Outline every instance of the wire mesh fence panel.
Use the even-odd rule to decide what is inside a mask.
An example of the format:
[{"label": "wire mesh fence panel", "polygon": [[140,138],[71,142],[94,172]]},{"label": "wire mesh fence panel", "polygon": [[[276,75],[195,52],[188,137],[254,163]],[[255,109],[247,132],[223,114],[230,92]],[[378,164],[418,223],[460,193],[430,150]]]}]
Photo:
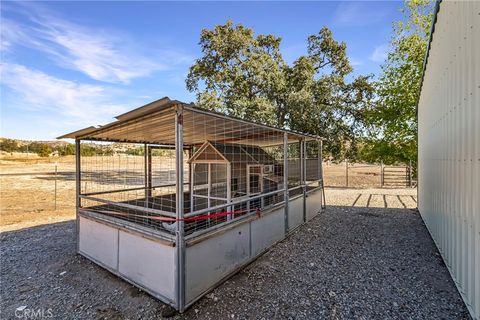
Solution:
[{"label": "wire mesh fence panel", "polygon": [[98,213],[161,231],[166,231],[162,223],[174,220],[175,214],[175,178],[175,154],[170,147],[166,148],[156,145],[86,141],[82,141],[80,148],[80,193],[82,211]]},{"label": "wire mesh fence panel", "polygon": [[183,127],[184,131],[184,142],[193,144],[193,153],[189,160],[192,169],[190,198],[192,203],[192,210],[186,215],[185,230],[186,235],[193,234],[240,219],[258,212],[283,201],[283,133],[242,122],[235,121],[221,117],[214,117],[199,113],[186,111],[184,115]]},{"label": "wire mesh fence panel", "polygon": [[[185,223],[185,234],[192,234],[206,228],[217,226],[254,214],[273,206],[283,201],[284,178],[283,147],[283,133],[278,131],[258,126],[254,126],[250,123],[229,120],[222,117],[212,117],[204,114],[192,112],[186,112],[184,119],[184,140],[193,142],[195,151],[190,161],[194,168],[192,182],[193,186],[191,195],[194,211],[188,215],[192,218],[208,215],[215,216],[201,223]],[[198,184],[204,188],[197,187]]]},{"label": "wire mesh fence panel", "polygon": [[75,206],[75,172],[71,170],[74,166],[74,157],[67,158],[53,158],[46,161],[37,160],[33,161],[12,162],[2,168],[0,175],[0,200],[1,223],[3,225],[32,221],[41,216],[53,218],[60,217],[73,217]]},{"label": "wire mesh fence panel", "polygon": [[290,197],[304,193],[301,188],[302,184],[302,178],[301,147],[301,141],[296,141],[298,142],[288,143],[288,179],[289,197]]},{"label": "wire mesh fence panel", "polygon": [[320,156],[321,158],[320,141],[305,141],[305,184],[307,185],[307,189],[311,188],[320,187],[320,181],[322,178],[322,174],[321,161]]},{"label": "wire mesh fence panel", "polygon": [[[150,146],[148,147],[147,164],[146,168],[147,172],[146,176],[147,180],[146,188],[148,195],[148,207],[167,212],[172,216],[176,216],[176,162],[175,151],[172,147]],[[184,170],[184,181],[188,187],[189,172],[189,168],[186,160],[184,160],[183,166]],[[190,205],[190,201],[188,197],[185,197],[187,209]],[[188,150],[183,151],[184,159],[188,158]]]},{"label": "wire mesh fence panel", "polygon": [[381,187],[381,165],[374,164],[352,163],[348,165],[348,180],[349,186],[356,187]]},{"label": "wire mesh fence panel", "polygon": [[323,176],[326,187],[346,187],[346,178],[345,163],[334,163],[330,161],[325,161],[323,164]]},{"label": "wire mesh fence panel", "polygon": [[323,162],[323,173],[326,187],[348,187],[359,188],[374,187],[376,188],[392,186],[401,188],[410,186],[411,175],[409,173],[410,168],[404,165],[386,166],[382,166],[382,164],[356,163],[345,162],[337,163],[333,163],[326,161],[328,162]]}]

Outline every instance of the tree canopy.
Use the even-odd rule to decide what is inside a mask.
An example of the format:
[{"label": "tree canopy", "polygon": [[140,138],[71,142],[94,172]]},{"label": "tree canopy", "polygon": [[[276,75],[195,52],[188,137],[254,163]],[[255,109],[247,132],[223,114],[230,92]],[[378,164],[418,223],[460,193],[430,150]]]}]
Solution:
[{"label": "tree canopy", "polygon": [[365,125],[363,112],[373,99],[374,90],[370,75],[357,77],[350,81],[345,80],[352,70],[346,51],[346,44],[335,40],[331,31],[324,26],[317,34],[307,37],[307,55],[298,57],[291,66],[285,62],[280,51],[281,38],[271,35],[255,35],[253,30],[240,24],[235,25],[230,20],[226,24],[216,26],[211,30],[205,29],[201,31],[200,44],[203,56],[192,65],[186,81],[188,90],[196,93],[198,106],[251,120],[319,135],[325,138],[325,150],[336,157],[345,156],[354,157],[357,153],[357,137]]},{"label": "tree canopy", "polygon": [[393,35],[390,41],[390,50],[379,78],[375,85],[376,93],[378,100],[368,115],[371,131],[370,139],[364,155],[371,161],[382,159],[387,162],[407,161],[411,160],[416,162],[417,154],[417,127],[416,108],[420,92],[425,54],[427,48],[432,16],[432,2],[428,0],[413,0],[405,2],[405,6],[402,11],[404,15],[404,21],[396,22],[393,29]]}]

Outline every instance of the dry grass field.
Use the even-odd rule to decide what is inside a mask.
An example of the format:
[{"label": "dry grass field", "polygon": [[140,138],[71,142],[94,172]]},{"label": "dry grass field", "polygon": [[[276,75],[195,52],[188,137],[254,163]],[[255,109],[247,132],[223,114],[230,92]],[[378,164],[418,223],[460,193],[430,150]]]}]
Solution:
[{"label": "dry grass field", "polygon": [[[62,221],[73,219],[75,215],[75,156],[41,158],[33,154],[3,154],[0,158],[0,231],[14,230],[37,225]],[[380,166],[355,165],[349,168],[349,188],[378,188],[380,184]],[[324,164],[325,186],[330,187],[345,187],[345,164],[334,164],[328,165]],[[121,161],[129,161],[129,167],[134,167],[140,177],[142,177],[143,164],[141,156],[124,157],[120,160],[112,156],[107,166],[112,169],[118,169],[125,164]],[[158,159],[162,164],[162,168],[173,168],[172,159]],[[95,167],[95,160],[84,157],[91,169]],[[90,181],[89,187],[100,188],[101,182]],[[116,189],[124,186],[125,182],[120,181]],[[127,182],[136,184],[135,180]],[[55,197],[55,183],[57,192]],[[57,166],[57,174],[54,173]]]},{"label": "dry grass field", "polygon": [[[350,163],[348,171],[348,187],[356,188],[377,187],[381,187],[381,169],[379,165],[366,165],[362,164],[352,165]],[[345,164],[324,164],[323,167],[325,183],[325,186],[330,187],[346,187],[346,169]]]},{"label": "dry grass field", "polygon": [[[17,156],[3,156],[0,160],[0,231],[11,230],[46,223],[50,223],[68,220],[74,218],[75,190],[75,160],[73,156],[53,158],[39,158],[34,155],[24,156]],[[55,210],[55,180],[57,181],[57,206]],[[57,164],[57,179],[55,177],[55,168]]]}]

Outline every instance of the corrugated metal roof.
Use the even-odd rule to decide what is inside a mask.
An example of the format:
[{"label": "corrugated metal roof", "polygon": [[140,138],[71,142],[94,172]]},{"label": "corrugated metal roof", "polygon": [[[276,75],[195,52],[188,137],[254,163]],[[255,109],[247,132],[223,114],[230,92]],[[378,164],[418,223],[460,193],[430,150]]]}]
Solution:
[{"label": "corrugated metal roof", "polygon": [[321,139],[317,136],[259,124],[219,113],[200,109],[191,104],[187,104],[165,97],[118,116],[115,121],[99,127],[90,127],[63,135],[59,139],[63,138],[140,143],[150,143],[170,145],[175,145],[175,107],[183,107],[184,111],[183,119],[184,139],[184,145],[201,145],[207,140],[223,143],[232,143],[250,145],[270,145],[281,144],[283,140],[283,133],[287,132],[291,140],[303,138],[310,140]]}]

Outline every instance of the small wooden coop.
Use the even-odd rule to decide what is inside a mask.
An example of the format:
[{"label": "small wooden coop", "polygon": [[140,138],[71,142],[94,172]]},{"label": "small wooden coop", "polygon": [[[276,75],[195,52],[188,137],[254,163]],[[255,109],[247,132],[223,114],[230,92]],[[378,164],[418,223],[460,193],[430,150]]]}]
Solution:
[{"label": "small wooden coop", "polygon": [[60,137],[76,139],[77,225],[77,249],[79,253],[180,311],[184,310],[221,282],[257,257],[301,224],[314,217],[324,205],[321,138],[315,136],[258,124],[197,108],[193,105],[164,98],[116,117],[116,121],[103,126],[86,128]]},{"label": "small wooden coop", "polygon": [[279,163],[271,156],[258,146],[235,144],[224,144],[206,141],[188,161],[192,166],[192,172],[191,179],[193,188],[190,194],[190,201],[194,210],[198,210],[235,201],[245,200],[246,210],[259,206],[263,208],[272,203],[276,203],[278,194],[251,200],[249,199],[260,194],[279,190],[283,188],[283,163]]}]

